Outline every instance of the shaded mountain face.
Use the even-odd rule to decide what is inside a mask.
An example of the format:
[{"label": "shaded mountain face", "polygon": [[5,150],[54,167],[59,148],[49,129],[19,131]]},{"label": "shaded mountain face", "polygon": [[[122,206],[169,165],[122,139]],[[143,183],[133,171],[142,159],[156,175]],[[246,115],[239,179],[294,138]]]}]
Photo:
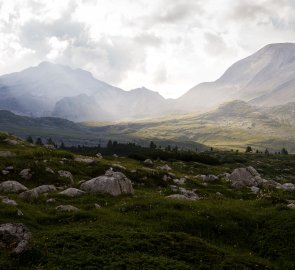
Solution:
[{"label": "shaded mountain face", "polygon": [[186,94],[179,98],[178,102],[178,106],[186,107],[191,111],[211,108],[224,102],[237,99],[247,101],[259,106],[272,106],[285,104],[291,101],[295,101],[295,44],[291,43],[283,43],[281,44],[271,44],[266,46],[252,55],[233,64],[219,79],[214,82],[204,83],[200,84],[189,90]]},{"label": "shaded mountain face", "polygon": [[23,71],[6,75],[0,77],[0,109],[4,109],[12,111],[19,114],[37,116],[55,116],[65,118],[76,121],[91,120],[120,120],[132,118],[142,118],[158,116],[165,112],[165,99],[157,93],[147,89],[143,88],[136,89],[132,91],[127,91],[117,88],[95,79],[90,73],[80,69],[75,70],[65,66],[43,62],[39,66],[30,68]]}]

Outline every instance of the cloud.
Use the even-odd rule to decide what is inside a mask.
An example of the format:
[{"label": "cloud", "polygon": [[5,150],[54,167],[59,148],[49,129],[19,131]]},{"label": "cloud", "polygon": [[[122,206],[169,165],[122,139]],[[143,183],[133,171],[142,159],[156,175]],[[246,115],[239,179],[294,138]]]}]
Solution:
[{"label": "cloud", "polygon": [[276,42],[295,41],[295,5],[289,0],[251,0],[247,1],[221,0],[217,2],[212,0],[205,1],[197,0],[161,0],[157,1],[139,0],[62,0],[13,0],[9,1],[0,1],[0,74],[16,71],[37,64],[42,61],[47,60],[91,71],[96,78],[126,89],[132,89],[144,85],[151,89],[160,90],[167,96],[174,97],[181,95],[189,88],[203,81],[214,80],[232,63],[254,52],[266,44]]}]

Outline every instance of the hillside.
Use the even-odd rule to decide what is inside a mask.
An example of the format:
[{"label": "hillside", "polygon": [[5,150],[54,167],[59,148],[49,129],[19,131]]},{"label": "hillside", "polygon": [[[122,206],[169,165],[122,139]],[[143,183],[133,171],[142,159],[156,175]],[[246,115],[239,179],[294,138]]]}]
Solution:
[{"label": "hillside", "polygon": [[264,151],[267,148],[272,151],[279,151],[284,147],[295,153],[295,128],[291,118],[292,113],[294,109],[292,105],[264,109],[252,106],[243,101],[233,101],[228,103],[223,104],[217,109],[204,114],[199,114],[185,115],[181,117],[173,117],[148,121],[143,121],[135,123],[123,123],[115,125],[102,125],[96,129],[106,135],[107,134],[116,135],[125,133],[134,138],[149,138],[161,140],[166,139],[177,141],[188,141],[196,142],[210,146],[227,149],[238,149],[243,151],[248,144],[260,151]]},{"label": "hillside", "polygon": [[[0,187],[1,198],[0,219],[1,226],[6,223],[25,225],[31,236],[23,242],[23,251],[17,254],[4,247],[12,240],[6,237],[1,227],[0,240],[1,244],[0,269],[83,269],[87,268],[114,269],[236,269],[293,269],[295,255],[292,247],[295,234],[294,225],[295,211],[290,208],[295,195],[293,191],[284,190],[284,183],[294,181],[294,156],[282,155],[271,156],[222,152],[208,152],[211,156],[220,159],[220,165],[208,165],[200,163],[175,161],[167,162],[156,160],[149,164],[126,158],[76,156],[69,152],[49,149],[28,144],[15,137],[0,134],[0,153],[14,153],[9,157],[0,157],[0,169],[6,172],[1,176]],[[79,191],[88,180],[103,175],[111,167],[120,172],[117,176],[127,176],[131,181],[135,193],[113,196],[102,193],[92,193]],[[264,179],[274,179],[279,182],[265,180],[263,185],[239,188],[235,188],[232,182],[226,179],[226,173],[231,173],[235,168],[252,166],[260,172]],[[4,192],[4,182],[13,179],[29,190],[19,195],[20,192]],[[60,170],[71,172],[71,177],[60,176]],[[60,193],[68,194],[68,188],[77,193],[71,197]],[[29,169],[29,174],[19,173],[25,168]],[[201,180],[210,173],[210,180]],[[278,188],[271,185],[276,184]]]},{"label": "hillside", "polygon": [[250,56],[235,63],[230,67],[226,71],[219,79],[214,82],[202,83],[192,88],[188,92],[178,99],[178,106],[186,108],[191,111],[205,109],[207,110],[224,102],[239,99],[237,100],[251,101],[252,104],[262,106],[270,106],[281,105],[295,101],[295,82],[294,78],[295,74],[295,43],[279,43],[277,44],[269,44]]}]

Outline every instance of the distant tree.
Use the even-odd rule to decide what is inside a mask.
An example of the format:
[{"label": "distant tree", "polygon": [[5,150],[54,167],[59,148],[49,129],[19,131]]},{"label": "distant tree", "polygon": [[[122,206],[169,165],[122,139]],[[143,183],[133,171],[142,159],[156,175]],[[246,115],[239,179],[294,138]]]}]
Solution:
[{"label": "distant tree", "polygon": [[118,142],[116,141],[113,142],[113,147],[117,147],[118,146]]},{"label": "distant tree", "polygon": [[246,149],[246,153],[250,153],[253,152],[252,147],[251,146],[247,146]]},{"label": "distant tree", "polygon": [[258,148],[256,151],[256,154],[259,154]]},{"label": "distant tree", "polygon": [[266,154],[264,155],[269,155],[270,154],[268,149],[266,148],[264,153]]},{"label": "distant tree", "polygon": [[51,145],[57,146],[56,145],[54,141],[53,141],[51,137],[47,139],[46,144]]},{"label": "distant tree", "polygon": [[195,151],[198,152],[198,148],[196,146]]},{"label": "distant tree", "polygon": [[168,146],[164,149],[167,151],[171,151],[171,146],[170,145],[166,145]]},{"label": "distant tree", "polygon": [[212,146],[210,149],[211,152],[214,150]]},{"label": "distant tree", "polygon": [[107,149],[109,149],[113,147],[113,143],[112,140],[109,140],[107,144]]},{"label": "distant tree", "polygon": [[284,148],[281,150],[281,154],[286,155],[288,155],[288,151]]},{"label": "distant tree", "polygon": [[30,136],[28,136],[26,140],[28,143],[34,143],[33,138]]},{"label": "distant tree", "polygon": [[36,144],[37,145],[43,145],[42,139],[39,137],[38,139],[37,137]]},{"label": "distant tree", "polygon": [[61,141],[60,149],[61,147],[61,149],[65,149],[65,145],[63,141]]},{"label": "distant tree", "polygon": [[156,149],[157,146],[156,145],[152,140],[150,143],[150,149]]},{"label": "distant tree", "polygon": [[176,145],[173,149],[174,152],[178,152],[178,146]]}]

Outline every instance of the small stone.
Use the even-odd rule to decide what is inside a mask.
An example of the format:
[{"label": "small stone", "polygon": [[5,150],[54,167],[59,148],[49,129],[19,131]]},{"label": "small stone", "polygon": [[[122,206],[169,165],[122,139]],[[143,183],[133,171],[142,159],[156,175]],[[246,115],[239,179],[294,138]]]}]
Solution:
[{"label": "small stone", "polygon": [[10,172],[7,170],[2,170],[2,174],[5,175],[9,174]]},{"label": "small stone", "polygon": [[21,210],[17,209],[17,216],[24,216],[23,212]]},{"label": "small stone", "polygon": [[293,210],[295,210],[295,204],[293,203],[291,203],[287,205],[287,207]]},{"label": "small stone", "polygon": [[71,205],[60,205],[55,208],[57,211],[72,212],[79,211],[79,209]]},{"label": "small stone", "polygon": [[30,180],[32,176],[31,170],[29,169],[23,169],[19,174],[22,178],[26,180]]},{"label": "small stone", "polygon": [[50,173],[53,174],[54,174],[53,168],[52,170],[50,167],[46,167],[45,171]]},{"label": "small stone", "polygon": [[102,208],[99,204],[95,203],[94,205],[96,209],[98,209]]},{"label": "small stone", "polygon": [[46,202],[47,203],[55,203],[57,201],[53,198],[49,198],[51,199],[47,199]]},{"label": "small stone", "polygon": [[6,197],[7,198],[3,198],[2,200],[2,203],[13,206],[17,206],[18,205],[16,201],[13,200]]},{"label": "small stone", "polygon": [[81,190],[74,188],[69,188],[61,192],[59,192],[59,194],[69,197],[77,197],[85,194],[85,192]]}]

